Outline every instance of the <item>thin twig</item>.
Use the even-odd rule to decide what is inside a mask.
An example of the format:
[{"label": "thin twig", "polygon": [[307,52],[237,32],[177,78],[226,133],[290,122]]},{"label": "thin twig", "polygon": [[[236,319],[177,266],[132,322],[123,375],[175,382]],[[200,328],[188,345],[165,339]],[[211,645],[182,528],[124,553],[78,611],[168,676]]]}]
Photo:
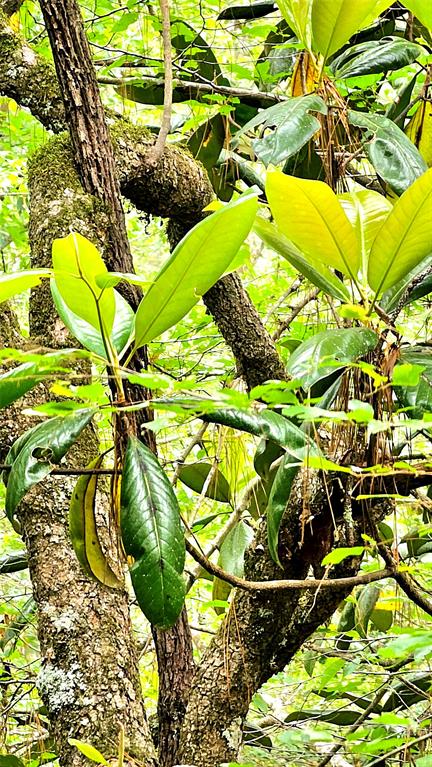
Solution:
[{"label": "thin twig", "polygon": [[395,577],[395,570],[390,568],[368,573],[364,573],[352,577],[323,580],[314,579],[294,580],[249,581],[229,573],[207,559],[190,541],[186,539],[186,548],[190,555],[209,573],[234,586],[250,592],[322,588],[350,588],[360,584],[371,583],[389,577]]},{"label": "thin twig", "polygon": [[171,121],[173,90],[172,58],[170,14],[168,0],[159,0],[162,16],[162,32],[163,46],[164,68],[164,98],[163,113],[161,127],[154,145],[151,149],[147,158],[148,162],[154,167],[157,165],[163,153],[168,135],[170,131]]},{"label": "thin twig", "polygon": [[290,314],[284,321],[280,323],[278,327],[272,336],[272,341],[277,341],[285,330],[290,326],[293,321],[307,305],[309,303],[316,299],[320,292],[320,288],[316,288],[307,294],[292,310]]}]

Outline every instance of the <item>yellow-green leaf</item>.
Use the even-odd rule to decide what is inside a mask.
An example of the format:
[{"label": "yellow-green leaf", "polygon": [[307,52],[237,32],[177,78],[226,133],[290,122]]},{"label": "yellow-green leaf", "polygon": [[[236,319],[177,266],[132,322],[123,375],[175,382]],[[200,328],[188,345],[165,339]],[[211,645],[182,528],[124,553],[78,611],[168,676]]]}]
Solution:
[{"label": "yellow-green leaf", "polygon": [[38,285],[42,277],[49,277],[53,275],[50,269],[41,269],[39,270],[30,270],[12,273],[0,273],[0,302],[4,302],[13,296]]},{"label": "yellow-green leaf", "polygon": [[281,12],[288,23],[304,46],[306,48],[310,49],[311,43],[311,13],[313,0],[277,0]]},{"label": "yellow-green leaf", "polygon": [[320,53],[326,59],[341,48],[355,32],[369,24],[377,18],[383,10],[392,3],[388,0],[313,0],[312,5],[311,23],[312,31],[312,46],[314,51]]},{"label": "yellow-green leaf", "polygon": [[403,194],[395,204],[392,210],[380,228],[373,243],[369,259],[368,280],[371,287],[378,295],[397,283],[400,279],[432,252],[432,168],[417,179]]},{"label": "yellow-green leaf", "polygon": [[356,281],[361,262],[360,245],[354,229],[335,194],[327,184],[319,181],[301,179],[275,171],[267,175],[266,192],[272,213],[279,229],[304,255],[341,271]]},{"label": "yellow-green leaf", "polygon": [[346,214],[356,232],[360,245],[362,257],[362,271],[366,277],[369,252],[379,229],[393,207],[391,202],[382,195],[377,192],[359,187],[348,193],[338,195],[338,198]]},{"label": "yellow-green leaf", "polygon": [[115,299],[112,287],[101,288],[98,283],[107,272],[106,266],[97,248],[86,238],[78,233],[72,233],[65,237],[54,240],[52,247],[52,254],[56,286],[64,302],[72,312],[98,330],[102,330],[109,334],[112,329],[115,312]]},{"label": "yellow-green leaf", "polygon": [[404,0],[403,5],[414,14],[421,23],[428,28],[432,30],[432,5],[431,0]]},{"label": "yellow-green leaf", "polygon": [[99,752],[96,748],[89,744],[74,738],[69,738],[68,743],[74,746],[89,759],[94,762],[98,764],[108,765],[108,763],[104,756]]}]

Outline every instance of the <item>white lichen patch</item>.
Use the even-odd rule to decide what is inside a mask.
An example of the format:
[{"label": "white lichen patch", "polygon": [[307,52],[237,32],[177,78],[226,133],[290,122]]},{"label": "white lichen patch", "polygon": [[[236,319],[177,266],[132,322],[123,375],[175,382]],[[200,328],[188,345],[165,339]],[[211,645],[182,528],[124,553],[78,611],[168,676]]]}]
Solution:
[{"label": "white lichen patch", "polygon": [[61,669],[49,663],[40,671],[35,684],[42,698],[46,704],[51,713],[61,710],[65,706],[73,704],[78,700],[80,693],[85,686],[83,683],[79,663],[72,664],[68,670]]},{"label": "white lichen patch", "polygon": [[222,736],[225,740],[229,748],[235,753],[237,753],[240,747],[242,740],[242,721],[240,717],[237,717],[230,723],[229,727],[222,732]]}]

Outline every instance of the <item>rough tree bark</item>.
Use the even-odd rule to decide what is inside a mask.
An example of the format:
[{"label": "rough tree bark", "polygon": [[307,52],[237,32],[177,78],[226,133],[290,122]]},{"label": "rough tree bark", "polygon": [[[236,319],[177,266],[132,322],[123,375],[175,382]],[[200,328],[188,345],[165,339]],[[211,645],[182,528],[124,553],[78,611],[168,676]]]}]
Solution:
[{"label": "rough tree bark", "polygon": [[[231,609],[204,658],[193,681],[181,739],[181,758],[186,762],[208,767],[237,758],[242,725],[252,695],[271,674],[282,669],[313,630],[331,615],[346,592],[336,591],[265,595],[236,594]],[[139,209],[177,219],[182,226],[194,223],[212,194],[203,169],[182,151],[165,147],[161,175],[150,172],[145,162],[150,140],[143,131],[113,117],[110,123],[121,189]],[[62,137],[51,140],[49,152],[38,153],[32,160],[30,178],[33,212],[30,232],[36,263],[46,265],[53,237],[64,235],[72,225],[94,240],[95,230],[84,231],[78,221],[92,222],[98,232],[107,228],[106,210],[83,192],[73,167],[70,142]],[[250,387],[269,378],[285,376],[274,346],[234,274],[219,282],[204,298]],[[0,91],[28,107],[43,124],[58,132],[65,126],[61,95],[50,65],[40,60],[10,29],[4,16],[0,16],[0,59]],[[331,546],[331,539],[321,536],[321,527],[300,547],[302,502],[294,496],[282,525],[283,570],[277,568],[267,555],[264,521],[247,558],[247,576],[256,579],[304,576],[311,564],[320,563],[325,546]],[[118,712],[113,712],[114,696],[102,696],[92,687],[91,704],[77,684],[73,689],[76,696],[70,711],[65,701],[51,713],[64,764],[74,764],[66,742],[69,733],[92,742],[104,751],[118,736]],[[127,712],[122,709],[131,750],[145,765],[155,763],[136,684],[136,668],[131,660],[125,679],[125,669],[121,670],[120,699],[125,701],[133,688],[136,702],[131,722]],[[41,633],[47,631],[47,645],[41,644],[46,662],[58,659],[59,673],[64,674],[64,652],[73,664],[83,648],[74,631],[57,635],[41,617]],[[39,596],[53,606],[54,622],[64,611],[64,589],[54,587],[46,575],[49,571],[46,559],[39,568],[40,555],[32,549],[35,560],[35,578],[41,581]],[[32,311],[33,333],[58,340],[59,329],[41,292],[36,311]],[[48,536],[60,539],[61,559],[70,555],[64,532],[57,530],[61,518],[51,512],[53,485],[40,510]],[[318,479],[309,501],[314,513],[323,520],[322,529],[330,529],[328,493],[324,493]],[[105,601],[92,598],[90,589],[87,615],[101,614],[112,630],[109,613],[116,608],[104,592]],[[94,684],[85,674],[106,675],[105,663],[94,664],[98,653],[91,654],[84,674],[86,685]],[[32,530],[40,530],[30,512],[31,503],[26,500],[29,512],[22,511],[27,541],[32,546]],[[126,616],[116,621],[125,629],[121,639],[134,659]],[[339,522],[346,507],[343,492],[333,504]],[[39,537],[38,546],[47,557],[47,548]],[[89,723],[83,715],[86,706],[90,708]],[[101,697],[107,704],[107,712],[102,708]],[[91,590],[104,589],[91,583]],[[359,565],[353,562],[349,574]],[[39,88],[42,77],[45,87]]]}]

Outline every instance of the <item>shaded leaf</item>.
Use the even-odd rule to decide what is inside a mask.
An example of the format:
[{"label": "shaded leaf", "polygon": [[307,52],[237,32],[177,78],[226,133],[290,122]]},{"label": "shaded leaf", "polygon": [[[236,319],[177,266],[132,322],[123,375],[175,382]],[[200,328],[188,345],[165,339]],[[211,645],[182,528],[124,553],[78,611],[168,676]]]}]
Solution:
[{"label": "shaded leaf", "polygon": [[355,614],[356,618],[356,628],[361,637],[366,637],[369,621],[381,593],[381,587],[374,583],[370,583],[361,589],[359,596],[358,594]]},{"label": "shaded leaf", "polygon": [[409,416],[415,418],[422,418],[425,412],[432,412],[432,355],[423,347],[412,347],[402,350],[400,360],[404,364],[418,365],[422,367],[419,384],[413,387],[395,387],[395,393],[402,407],[409,408]]},{"label": "shaded leaf", "polygon": [[[426,672],[420,674],[407,677],[407,682],[403,681],[397,682],[386,697],[383,703],[383,712],[394,711],[402,708],[407,708],[419,702],[429,699],[429,692],[432,685],[432,676]],[[413,689],[413,685],[418,688],[418,692]]]},{"label": "shaded leaf", "polygon": [[64,417],[56,417],[37,425],[28,431],[15,442],[5,459],[5,463],[12,466],[7,481],[7,486],[5,506],[7,515],[11,521],[20,502],[31,487],[45,478],[50,472],[53,464],[58,464],[78,438],[80,434],[93,418],[95,411],[87,409],[77,411]]},{"label": "shaded leaf", "polygon": [[[279,557],[278,547],[280,526],[288,504],[294,480],[299,470],[299,466],[294,464],[292,455],[287,454],[278,468],[273,482],[267,508],[267,535],[270,554],[273,560],[281,567],[282,567]],[[307,457],[307,449],[303,448],[303,457]]]},{"label": "shaded leaf", "polygon": [[313,94],[292,98],[261,111],[251,120],[235,135],[235,139],[247,132],[260,125],[264,128],[275,127],[274,131],[262,138],[254,140],[253,147],[257,157],[267,165],[271,164],[278,165],[299,151],[320,128],[320,124],[316,117],[309,113],[313,111],[323,114],[327,114],[327,108],[322,98]]},{"label": "shaded leaf", "polygon": [[152,624],[160,628],[167,628],[175,623],[184,603],[185,587],[182,575],[184,566],[185,546],[178,503],[170,482],[154,454],[134,437],[129,437],[124,461],[121,494],[121,527],[124,549],[135,561],[130,568],[132,583],[140,608]]},{"label": "shaded leaf", "polygon": [[305,721],[310,720],[321,721],[340,726],[347,726],[352,725],[360,718],[360,711],[346,709],[344,710],[337,710],[333,712],[328,712],[320,710],[312,711],[295,711],[290,713],[285,719],[285,723],[289,723],[299,721]]},{"label": "shaded leaf", "polygon": [[[183,464],[179,470],[179,478],[184,484],[197,493],[201,493],[209,473],[214,468],[211,463],[198,462],[191,464]],[[230,503],[231,499],[231,493],[228,481],[219,469],[216,469],[208,486],[205,493],[205,497],[224,503]]]},{"label": "shaded leaf", "polygon": [[304,389],[308,390],[316,383],[358,359],[374,349],[378,341],[377,335],[367,328],[359,328],[353,327],[324,331],[313,336],[305,341],[292,353],[287,365],[287,370],[293,378],[301,380]]},{"label": "shaded leaf", "polygon": [[417,149],[396,124],[382,115],[357,112],[351,110],[348,114],[348,118],[351,125],[358,127],[365,131],[363,142],[366,154],[380,177],[389,184],[397,194],[401,194],[420,176],[426,171],[427,165]]},{"label": "shaded leaf", "polygon": [[[243,521],[241,519],[236,526],[227,534],[220,548],[218,560],[218,565],[224,570],[229,573],[243,578],[244,570],[244,558],[246,550],[254,538],[254,534],[252,528]],[[226,601],[232,588],[230,584],[216,577],[214,577],[213,584],[212,599]],[[215,611],[218,615],[224,612],[224,608],[215,606]]]},{"label": "shaded leaf", "polygon": [[337,78],[361,77],[369,74],[384,73],[390,70],[396,70],[408,65],[417,59],[424,50],[421,46],[398,37],[386,37],[376,41],[369,41],[350,47],[334,60],[331,65],[332,71]]},{"label": "shaded leaf", "polygon": [[222,75],[221,69],[211,47],[208,44],[201,34],[195,31],[192,26],[187,23],[182,19],[176,19],[171,22],[171,40],[173,48],[182,55],[183,60],[188,68],[200,75],[208,81],[216,83],[220,85],[230,85],[229,80]]},{"label": "shaded leaf", "polygon": [[66,349],[64,355],[64,365],[62,365],[62,359],[56,351],[52,354],[48,353],[38,362],[28,362],[16,367],[0,376],[0,408],[6,407],[24,395],[45,378],[52,375],[56,372],[65,372],[68,358]]},{"label": "shaded leaf", "polygon": [[24,629],[30,624],[32,624],[36,611],[37,606],[33,597],[30,597],[19,611],[18,615],[6,626],[3,634],[0,640],[0,648],[8,655],[15,650],[16,645]]},{"label": "shaded leaf", "polygon": [[193,156],[204,165],[208,171],[215,166],[226,141],[226,125],[224,119],[219,113],[202,123],[197,130],[192,133],[188,140],[187,145]]}]

